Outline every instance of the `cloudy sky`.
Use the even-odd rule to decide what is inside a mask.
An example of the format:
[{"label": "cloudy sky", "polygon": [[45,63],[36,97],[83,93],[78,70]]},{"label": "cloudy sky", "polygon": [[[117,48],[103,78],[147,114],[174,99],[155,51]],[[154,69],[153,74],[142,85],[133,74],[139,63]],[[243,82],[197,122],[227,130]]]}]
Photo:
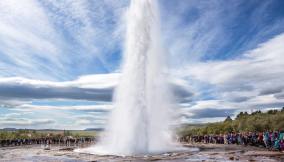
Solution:
[{"label": "cloudy sky", "polygon": [[[0,0],[0,127],[73,129],[100,128],[104,126],[109,113],[113,107],[111,100],[113,91],[119,80],[125,28],[124,12],[129,4],[129,0],[70,0],[66,1],[48,0]],[[180,114],[179,123],[191,123],[210,122],[223,120],[228,115],[233,116],[242,111],[266,110],[272,108],[280,108],[284,106],[284,0],[268,0],[264,1],[254,0],[211,0],[207,1],[191,0],[159,0],[161,17],[161,29],[163,45],[168,59],[167,63],[170,70],[170,84],[176,97],[177,109]]]}]

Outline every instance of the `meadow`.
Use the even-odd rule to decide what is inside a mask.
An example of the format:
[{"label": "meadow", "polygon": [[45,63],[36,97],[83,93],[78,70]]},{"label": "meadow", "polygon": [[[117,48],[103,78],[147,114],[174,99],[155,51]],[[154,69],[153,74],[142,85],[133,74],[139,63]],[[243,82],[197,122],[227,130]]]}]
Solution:
[{"label": "meadow", "polygon": [[97,135],[97,131],[91,130],[38,130],[20,129],[7,129],[1,129],[0,132],[0,140],[4,140],[23,139],[33,139],[51,137],[61,137],[65,136],[80,137],[94,137]]}]

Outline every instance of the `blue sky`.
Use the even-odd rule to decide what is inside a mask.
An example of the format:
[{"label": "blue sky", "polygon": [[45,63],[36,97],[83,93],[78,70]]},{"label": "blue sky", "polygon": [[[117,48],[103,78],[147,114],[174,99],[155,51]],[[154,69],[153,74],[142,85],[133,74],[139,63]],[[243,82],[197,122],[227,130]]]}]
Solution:
[{"label": "blue sky", "polygon": [[[73,0],[67,1],[45,0],[1,0],[0,5],[0,127],[78,129],[103,127],[112,108],[112,93],[119,80],[121,59],[123,48],[125,24],[124,12],[129,4],[129,0]],[[240,111],[266,110],[272,108],[280,108],[284,106],[284,9],[284,1],[280,0],[241,0],[237,1],[213,0],[206,1],[192,0],[159,0],[161,19],[161,29],[163,45],[170,72],[170,80],[178,104],[177,108],[180,113],[179,123],[189,123],[210,122],[223,120],[227,115],[235,116]]]}]

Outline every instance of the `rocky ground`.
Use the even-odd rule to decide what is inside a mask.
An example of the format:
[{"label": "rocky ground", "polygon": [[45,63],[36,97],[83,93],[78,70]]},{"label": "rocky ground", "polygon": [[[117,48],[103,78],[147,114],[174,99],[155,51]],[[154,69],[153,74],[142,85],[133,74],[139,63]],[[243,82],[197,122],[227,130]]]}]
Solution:
[{"label": "rocky ground", "polygon": [[0,162],[46,162],[71,162],[106,161],[112,162],[131,161],[135,162],[154,161],[161,161],[165,162],[169,161],[174,162],[181,162],[185,161],[192,162],[211,162],[215,161],[219,162],[226,161],[231,161],[262,162],[279,162],[284,161],[284,153],[280,152],[268,151],[262,148],[238,146],[234,145],[195,144],[185,144],[185,147],[189,148],[188,150],[179,152],[166,153],[158,155],[140,156],[129,156],[123,157],[110,155],[106,156],[93,155],[81,153],[73,152],[74,147],[52,146],[51,145],[50,150],[46,150],[39,146],[6,147],[0,148]]}]

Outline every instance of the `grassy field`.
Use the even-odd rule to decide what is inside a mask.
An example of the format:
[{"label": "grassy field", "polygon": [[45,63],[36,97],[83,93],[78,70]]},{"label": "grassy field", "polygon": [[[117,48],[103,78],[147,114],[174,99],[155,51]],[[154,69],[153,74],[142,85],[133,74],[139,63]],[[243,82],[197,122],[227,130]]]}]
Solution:
[{"label": "grassy field", "polygon": [[0,132],[0,140],[13,139],[26,139],[35,138],[54,137],[65,136],[82,137],[94,137],[96,136],[98,132],[97,131],[93,131],[75,130],[5,130],[1,129]]},{"label": "grassy field", "polygon": [[96,131],[88,131],[76,130],[72,130],[70,131],[72,135],[79,136],[96,136],[98,132]]}]

